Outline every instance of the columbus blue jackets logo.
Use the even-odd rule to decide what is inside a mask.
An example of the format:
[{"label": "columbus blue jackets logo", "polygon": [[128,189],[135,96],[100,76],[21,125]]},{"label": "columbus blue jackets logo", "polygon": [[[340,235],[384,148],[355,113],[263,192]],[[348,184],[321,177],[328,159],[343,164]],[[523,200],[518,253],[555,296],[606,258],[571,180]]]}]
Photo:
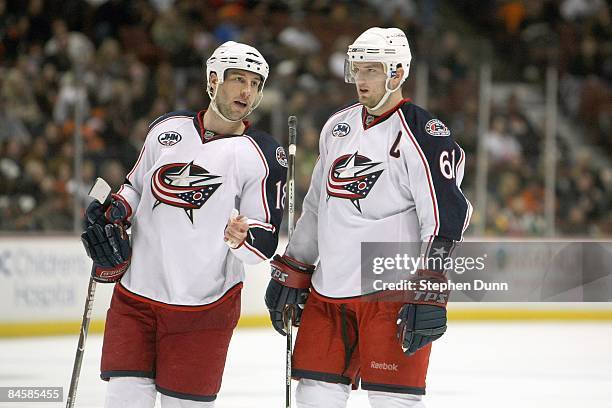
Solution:
[{"label": "columbus blue jackets logo", "polygon": [[153,207],[154,210],[159,204],[165,204],[183,209],[193,224],[193,211],[201,208],[210,198],[221,185],[221,176],[211,174],[205,169],[193,163],[193,161],[189,163],[173,163],[167,164],[157,169],[153,174],[151,180],[152,193],[157,200]]},{"label": "columbus blue jackets logo", "polygon": [[354,154],[343,155],[335,160],[330,168],[327,183],[327,190],[328,198],[333,197],[350,200],[357,210],[361,213],[360,200],[365,199],[384,170],[381,167],[381,162],[374,162],[370,159],[355,152]]},{"label": "columbus blue jackets logo", "polygon": [[172,131],[168,131],[170,132],[165,132],[158,135],[158,142],[164,146],[172,146],[176,144],[181,141],[182,137],[179,133]]},{"label": "columbus blue jackets logo", "polygon": [[431,119],[425,124],[425,129],[427,133],[433,136],[450,136],[450,131],[440,120],[436,119]]},{"label": "columbus blue jackets logo", "polygon": [[332,131],[332,135],[335,137],[343,137],[349,134],[351,129],[348,123],[339,123],[334,126],[334,127]]}]

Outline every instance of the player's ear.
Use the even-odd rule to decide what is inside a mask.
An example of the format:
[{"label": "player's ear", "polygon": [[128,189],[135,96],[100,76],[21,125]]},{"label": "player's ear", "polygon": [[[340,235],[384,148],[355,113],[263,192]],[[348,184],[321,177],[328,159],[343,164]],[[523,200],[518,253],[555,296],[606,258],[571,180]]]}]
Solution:
[{"label": "player's ear", "polygon": [[214,92],[218,84],[218,78],[216,73],[215,72],[211,72],[208,83],[209,89],[209,91]]},{"label": "player's ear", "polygon": [[405,73],[404,69],[401,66],[397,68],[395,75],[392,79],[391,82],[391,88],[394,89],[397,87],[403,78]]}]

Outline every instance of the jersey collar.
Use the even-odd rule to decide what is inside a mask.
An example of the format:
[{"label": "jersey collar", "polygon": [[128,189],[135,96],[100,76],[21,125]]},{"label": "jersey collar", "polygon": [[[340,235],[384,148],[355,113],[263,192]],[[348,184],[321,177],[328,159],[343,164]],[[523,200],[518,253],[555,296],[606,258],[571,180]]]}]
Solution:
[{"label": "jersey collar", "polygon": [[403,98],[399,103],[389,110],[385,112],[381,115],[377,116],[369,114],[366,107],[362,105],[362,124],[364,131],[386,120],[398,109],[405,103],[411,102],[411,98]]},{"label": "jersey collar", "polygon": [[250,126],[250,122],[246,120],[242,120],[245,127],[243,134],[219,134],[211,130],[205,129],[203,123],[203,117],[207,109],[203,109],[197,113],[194,117],[193,122],[196,129],[201,139],[202,143],[206,143],[214,140],[231,137],[240,136],[246,133],[247,130]]}]

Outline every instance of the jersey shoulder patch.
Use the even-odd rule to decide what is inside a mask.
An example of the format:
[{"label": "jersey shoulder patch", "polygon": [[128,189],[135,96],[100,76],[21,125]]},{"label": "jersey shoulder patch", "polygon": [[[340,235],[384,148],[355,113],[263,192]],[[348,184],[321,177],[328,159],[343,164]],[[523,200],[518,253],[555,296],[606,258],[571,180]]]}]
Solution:
[{"label": "jersey shoulder patch", "polygon": [[[351,127],[348,120],[344,120],[344,114],[361,105],[358,101],[354,101],[341,107],[333,112],[328,118],[323,128],[324,129],[328,128],[326,132],[337,138],[341,138],[347,136],[351,131]],[[333,124],[333,128],[330,128]]]},{"label": "jersey shoulder patch", "polygon": [[429,119],[425,125],[425,131],[432,136],[440,136],[444,137],[446,136],[450,136],[450,130],[438,119]]},{"label": "jersey shoulder patch", "polygon": [[193,118],[196,114],[195,112],[184,110],[180,110],[178,111],[173,111],[160,116],[152,122],[149,126],[149,130],[150,130],[157,125],[163,121],[174,117],[178,117]]},{"label": "jersey shoulder patch", "polygon": [[426,135],[436,137],[447,137],[451,135],[450,129],[440,120],[434,117],[431,113],[420,107],[412,103],[409,103],[402,105],[401,110],[409,126],[416,136]]},{"label": "jersey shoulder patch", "polygon": [[[411,103],[401,106],[401,112],[405,119],[405,124],[410,136],[431,163],[437,163],[441,154],[445,151],[450,153],[459,148],[452,136],[450,131],[443,122],[436,118],[429,112]],[[459,151],[454,153],[457,159],[459,158]]]}]

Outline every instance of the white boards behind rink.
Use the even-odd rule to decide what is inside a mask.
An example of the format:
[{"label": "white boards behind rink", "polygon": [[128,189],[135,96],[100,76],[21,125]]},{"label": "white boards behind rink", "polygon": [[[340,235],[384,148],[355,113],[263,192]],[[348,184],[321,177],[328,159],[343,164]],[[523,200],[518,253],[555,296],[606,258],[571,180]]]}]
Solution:
[{"label": "white boards behind rink", "polygon": [[[0,237],[0,336],[47,335],[77,333],[81,322],[91,263],[82,246],[78,236],[8,236]],[[450,303],[449,308],[450,319],[460,320],[510,320],[533,319],[612,320],[612,303]],[[264,293],[269,280],[269,261],[246,267],[246,277],[242,295],[242,313],[241,326],[270,327],[264,302]],[[113,284],[98,284],[94,304],[91,332],[102,331],[106,311],[110,303]],[[287,246],[286,238],[281,237],[278,248],[280,252]]]}]

